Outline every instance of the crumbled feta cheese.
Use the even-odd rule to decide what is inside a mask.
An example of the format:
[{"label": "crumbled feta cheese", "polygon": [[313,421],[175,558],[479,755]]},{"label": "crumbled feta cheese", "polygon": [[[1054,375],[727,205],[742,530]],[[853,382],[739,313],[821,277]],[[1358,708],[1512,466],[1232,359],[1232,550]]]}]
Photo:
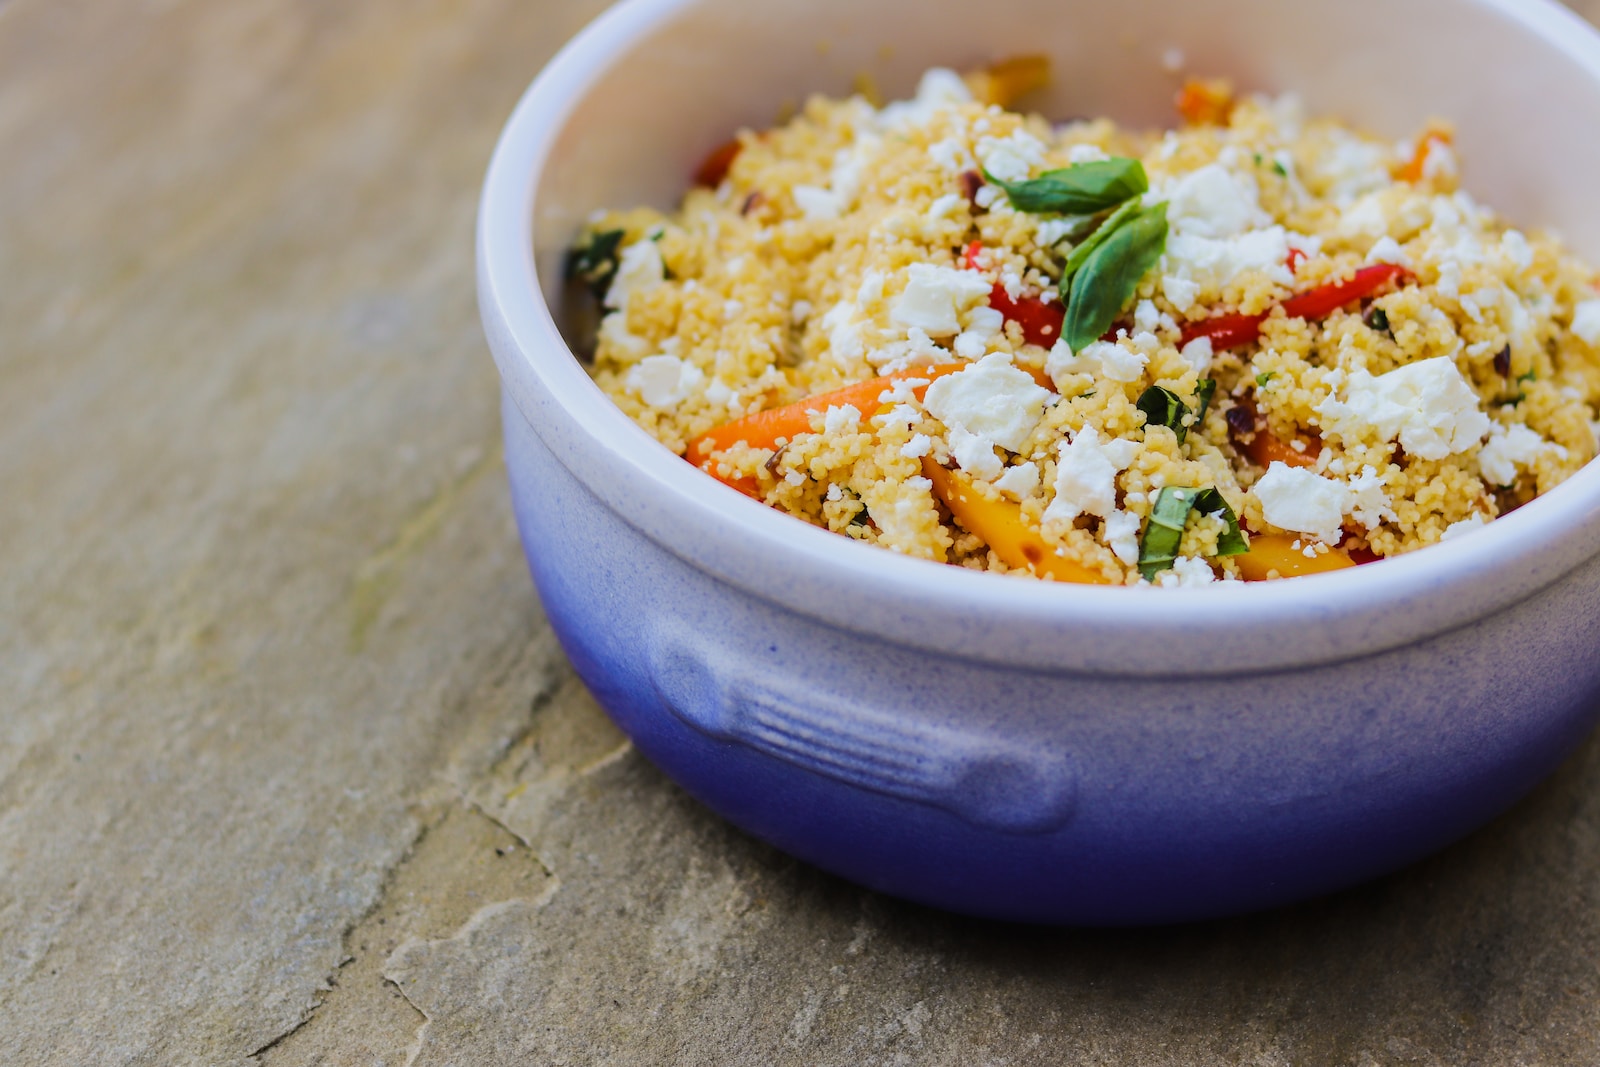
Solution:
[{"label": "crumbled feta cheese", "polygon": [[889,129],[925,125],[940,111],[972,101],[972,94],[958,73],[944,68],[931,68],[922,75],[914,99],[890,103],[879,112],[880,124]]},{"label": "crumbled feta cheese", "polygon": [[896,303],[891,316],[896,323],[924,330],[929,336],[950,336],[960,331],[959,312],[989,294],[991,287],[978,273],[917,262],[908,268],[909,281]]},{"label": "crumbled feta cheese", "polygon": [[1535,431],[1524,425],[1515,425],[1508,428],[1496,423],[1491,426],[1489,437],[1478,454],[1479,468],[1485,480],[1494,486],[1509,486],[1516,482],[1518,468],[1532,465],[1547,448],[1556,451],[1564,459],[1567,451],[1561,446],[1548,442]]},{"label": "crumbled feta cheese", "polygon": [[1467,518],[1453,523],[1446,527],[1440,538],[1441,541],[1447,541],[1482,528],[1487,524],[1484,516],[1480,513],[1474,513]]},{"label": "crumbled feta cheese", "polygon": [[1199,283],[1174,275],[1163,275],[1161,282],[1163,294],[1179,313],[1187,312],[1197,301],[1200,290]]},{"label": "crumbled feta cheese", "polygon": [[821,327],[828,333],[829,349],[833,361],[842,365],[861,358],[865,351],[865,344],[857,317],[857,308],[847,300],[836,305],[821,318]]},{"label": "crumbled feta cheese", "polygon": [[1366,263],[1384,263],[1396,265],[1411,269],[1413,265],[1410,258],[1396,241],[1390,236],[1384,235],[1372,247],[1367,254]]},{"label": "crumbled feta cheese", "polygon": [[[1105,518],[1104,533],[1107,542],[1112,551],[1122,563],[1132,566],[1138,562],[1141,521],[1138,515],[1129,511],[1115,510]],[[1133,494],[1128,494],[1128,502],[1132,502]]]},{"label": "crumbled feta cheese", "polygon": [[1389,218],[1380,197],[1370,194],[1357,200],[1343,212],[1337,223],[1337,231],[1344,235],[1377,237],[1387,233],[1389,228]]},{"label": "crumbled feta cheese", "polygon": [[1281,529],[1308,534],[1330,545],[1337,545],[1342,535],[1341,526],[1350,491],[1343,483],[1326,478],[1308,470],[1288,466],[1275,460],[1251,490],[1261,504],[1266,522]]},{"label": "crumbled feta cheese", "polygon": [[1373,530],[1384,520],[1399,521],[1392,508],[1391,501],[1375,468],[1366,464],[1359,474],[1348,481],[1348,495],[1345,511],[1369,530]]},{"label": "crumbled feta cheese", "polygon": [[978,189],[973,198],[977,207],[984,209],[990,209],[1000,197],[1000,189],[993,185],[985,184]]},{"label": "crumbled feta cheese", "polygon": [[1408,364],[1376,377],[1358,368],[1348,378],[1344,402],[1331,396],[1317,407],[1324,428],[1350,440],[1359,438],[1366,427],[1374,428],[1384,441],[1398,439],[1407,452],[1424,459],[1437,460],[1472,447],[1490,430],[1490,419],[1478,408],[1478,397],[1450,357],[1439,356]]},{"label": "crumbled feta cheese", "polygon": [[924,399],[925,408],[948,427],[957,427],[978,434],[1011,451],[1019,451],[1040,421],[1050,392],[1037,384],[1030,375],[1012,365],[1008,355],[992,354],[963,370],[938,379],[929,386]]},{"label": "crumbled feta cheese", "polygon": [[1068,150],[1068,162],[1075,165],[1084,163],[1104,161],[1110,158],[1107,153],[1097,146],[1088,144],[1079,144],[1071,146]]},{"label": "crumbled feta cheese", "polygon": [[1004,328],[1004,316],[998,311],[985,305],[969,310],[966,317],[967,326],[956,338],[952,346],[957,355],[969,360],[977,360],[987,354],[989,344]]},{"label": "crumbled feta cheese", "polygon": [[[1219,292],[1245,271],[1261,271],[1278,284],[1289,285],[1293,279],[1286,264],[1290,246],[1287,233],[1280,225],[1218,239],[1190,234],[1174,233],[1169,237],[1163,259],[1163,286],[1169,299],[1181,310],[1186,310],[1202,291]],[[1187,294],[1173,291],[1172,278],[1193,283],[1195,288]]]},{"label": "crumbled feta cheese", "polygon": [[636,392],[645,404],[660,409],[671,407],[697,388],[704,379],[704,374],[696,367],[670,355],[660,354],[646,357],[628,370],[624,383]]},{"label": "crumbled feta cheese", "polygon": [[1035,233],[1035,240],[1041,247],[1050,248],[1066,238],[1077,228],[1081,221],[1078,217],[1069,216],[1057,218],[1043,218],[1038,221]]},{"label": "crumbled feta cheese", "polygon": [[1148,356],[1113,342],[1094,341],[1075,354],[1063,340],[1058,338],[1047,357],[1045,371],[1058,385],[1065,375],[1075,373],[1095,374],[1116,382],[1134,382],[1139,380],[1148,361]]},{"label": "crumbled feta cheese", "polygon": [[876,270],[869,270],[864,273],[858,290],[857,299],[858,304],[864,306],[882,299],[885,276],[883,272]]},{"label": "crumbled feta cheese", "polygon": [[932,446],[932,439],[927,434],[917,433],[900,450],[900,454],[908,458],[918,459],[928,454]]},{"label": "crumbled feta cheese", "polygon": [[1387,187],[1391,180],[1389,168],[1390,153],[1387,148],[1341,130],[1332,130],[1330,134],[1331,144],[1315,161],[1311,171],[1312,175],[1325,185],[1327,195],[1337,200],[1348,201],[1367,193]]},{"label": "crumbled feta cheese", "polygon": [[993,480],[1001,474],[1004,465],[994,452],[994,442],[987,437],[967,430],[959,425],[949,427],[947,438],[952,456],[963,470],[984,480]]},{"label": "crumbled feta cheese", "polygon": [[861,412],[854,406],[849,404],[841,406],[829,406],[824,413],[824,432],[828,434],[856,433],[860,427]]},{"label": "crumbled feta cheese", "polygon": [[632,333],[627,327],[625,312],[615,311],[604,316],[601,321],[598,336],[599,342],[606,345],[615,357],[624,362],[636,361],[650,354],[651,346],[648,340]]},{"label": "crumbled feta cheese", "polygon": [[939,219],[954,213],[957,208],[966,201],[964,196],[954,193],[949,193],[939,197],[930,205],[927,214],[930,219]]},{"label": "crumbled feta cheese", "polygon": [[1201,336],[1192,340],[1180,350],[1180,356],[1195,370],[1197,374],[1203,376],[1210,366],[1215,355],[1212,341],[1209,337]]},{"label": "crumbled feta cheese", "polygon": [[604,300],[606,309],[625,310],[632,295],[650,291],[665,281],[665,266],[656,241],[645,238],[626,246],[620,254],[617,269]]},{"label": "crumbled feta cheese", "polygon": [[1019,500],[1032,494],[1038,487],[1040,480],[1037,464],[1029,461],[1007,469],[994,483],[996,488],[1015,497]]},{"label": "crumbled feta cheese", "polygon": [[794,187],[791,194],[807,221],[832,221],[838,219],[843,209],[841,198],[831,190],[816,186],[802,184]]},{"label": "crumbled feta cheese", "polygon": [[1502,235],[1500,244],[1503,252],[1518,270],[1523,271],[1530,269],[1533,263],[1533,252],[1525,236],[1518,230],[1508,230]]},{"label": "crumbled feta cheese", "polygon": [[1580,302],[1575,308],[1571,324],[1571,331],[1592,348],[1600,348],[1600,298]]},{"label": "crumbled feta cheese", "polygon": [[1086,425],[1069,441],[1059,445],[1054,498],[1043,514],[1043,520],[1068,522],[1085,513],[1107,518],[1115,509],[1115,477],[1131,463],[1139,447],[1135,442],[1121,438],[1103,439],[1092,425]]},{"label": "crumbled feta cheese", "polygon": [[1170,568],[1158,574],[1155,584],[1167,588],[1196,587],[1213,583],[1216,579],[1213,569],[1204,559],[1193,557],[1178,556]]},{"label": "crumbled feta cheese", "polygon": [[986,173],[1002,181],[1014,182],[1029,179],[1033,167],[1043,162],[1046,150],[1045,145],[1020,127],[1004,138],[982,137],[976,145],[976,155]]},{"label": "crumbled feta cheese", "polygon": [[945,138],[931,145],[928,150],[929,157],[938,167],[952,174],[958,174],[975,168],[975,163],[967,147],[961,141],[951,138]]},{"label": "crumbled feta cheese", "polygon": [[[1222,238],[1235,236],[1268,223],[1271,219],[1260,209],[1258,194],[1253,182],[1234,175],[1221,165],[1213,163],[1186,174],[1165,190],[1169,225],[1173,233],[1208,238]],[[1157,199],[1164,198],[1151,193]]]}]

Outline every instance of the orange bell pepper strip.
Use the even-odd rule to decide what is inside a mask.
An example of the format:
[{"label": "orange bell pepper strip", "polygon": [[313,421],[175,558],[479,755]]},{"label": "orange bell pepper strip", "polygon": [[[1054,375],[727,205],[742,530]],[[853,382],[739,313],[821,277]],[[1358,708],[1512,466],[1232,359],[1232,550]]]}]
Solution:
[{"label": "orange bell pepper strip", "polygon": [[[1326,553],[1317,553],[1310,557],[1305,555],[1304,547],[1317,543],[1308,538],[1290,534],[1271,533],[1251,535],[1248,552],[1234,557],[1244,581],[1267,581],[1276,571],[1276,577],[1287,578],[1346,569],[1357,565],[1347,551],[1331,546]],[[1301,548],[1293,547],[1297,542]]]},{"label": "orange bell pepper strip", "polygon": [[742,149],[742,144],[739,139],[733,138],[717,146],[700,162],[693,175],[695,184],[713,189],[721,184]]},{"label": "orange bell pepper strip", "polygon": [[1075,584],[1112,584],[1104,575],[1056,554],[1054,546],[1045,541],[1041,533],[1024,519],[1019,505],[1010,501],[990,498],[977,493],[965,475],[942,466],[929,455],[922,459],[923,474],[932,482],[934,495],[946,506],[961,525],[984,541],[1008,567],[1027,570],[1037,576]]},{"label": "orange bell pepper strip", "polygon": [[1411,158],[1396,168],[1393,173],[1396,180],[1415,184],[1421,181],[1426,174],[1428,159],[1436,144],[1448,147],[1452,144],[1453,134],[1449,128],[1442,126],[1430,126],[1417,141]]},{"label": "orange bell pepper strip", "polygon": [[[790,439],[811,432],[811,416],[833,407],[853,406],[863,413],[876,412],[880,407],[879,396],[898,379],[916,378],[936,379],[971,366],[964,362],[912,368],[856,383],[830,392],[809,397],[785,406],[755,413],[713,428],[688,442],[685,458],[720,480],[752,496],[759,495],[753,478],[726,479],[716,474],[711,457],[742,442],[751,448],[775,450],[780,447],[779,438]],[[919,401],[926,387],[919,387],[916,391]]]},{"label": "orange bell pepper strip", "polygon": [[981,103],[1009,109],[1021,97],[1048,84],[1051,77],[1051,61],[1047,55],[1035,54],[1011,57],[965,75],[964,80],[976,100]]},{"label": "orange bell pepper strip", "polygon": [[[1387,284],[1408,274],[1404,266],[1388,263],[1377,263],[1357,269],[1349,278],[1328,283],[1290,297],[1281,304],[1286,317],[1320,321],[1346,305],[1371,295]],[[1260,326],[1268,316],[1268,312],[1251,315],[1232,312],[1185,324],[1182,331],[1182,345],[1201,337],[1210,338],[1214,349],[1223,349],[1253,342],[1259,338]]]},{"label": "orange bell pepper strip", "polygon": [[1269,431],[1262,422],[1253,403],[1246,399],[1228,410],[1225,416],[1231,441],[1253,464],[1266,469],[1274,460],[1293,467],[1314,468],[1321,449],[1321,439],[1313,435],[1304,439],[1305,451],[1298,450]]},{"label": "orange bell pepper strip", "polygon": [[1183,120],[1192,125],[1211,125],[1224,126],[1229,123],[1234,105],[1234,100],[1230,85],[1224,80],[1206,80],[1190,79],[1184,83],[1175,100],[1176,107]]}]

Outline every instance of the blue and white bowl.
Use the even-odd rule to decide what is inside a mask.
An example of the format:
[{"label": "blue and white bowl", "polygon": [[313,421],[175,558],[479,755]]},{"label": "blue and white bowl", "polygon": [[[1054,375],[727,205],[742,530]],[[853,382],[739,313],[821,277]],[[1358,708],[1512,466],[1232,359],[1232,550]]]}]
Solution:
[{"label": "blue and white bowl", "polygon": [[506,126],[486,179],[477,234],[483,323],[504,383],[506,456],[517,519],[545,609],[584,682],[645,755],[715,811],[793,854],[884,892],[975,915],[1054,923],[1125,924],[1188,920],[1281,904],[1387,872],[1463,835],[1525,794],[1592,727],[1600,703],[1600,466],[1465,538],[1351,571],[1271,583],[1154,591],[1019,581],[901,557],[800,523],[721,485],[662,448],[604,398],[562,339],[560,256],[597,207],[675,203],[696,160],[740,125],[761,126],[810,92],[844,93],[863,72],[894,95],[931,64],[963,68],[1021,52],[1051,51],[1059,78],[1046,114],[1106,114],[1135,125],[1167,122],[1176,77],[1166,68],[1178,49],[1193,72],[1230,76],[1241,88],[1298,92],[1310,107],[1398,137],[1437,114],[1454,120],[1472,192],[1520,224],[1555,227],[1581,254],[1600,259],[1600,219],[1591,184],[1600,164],[1600,38],[1583,22],[1546,0],[1424,0],[1294,4],[1273,0],[1077,2],[860,0],[625,0],[582,33],[537,77]]}]

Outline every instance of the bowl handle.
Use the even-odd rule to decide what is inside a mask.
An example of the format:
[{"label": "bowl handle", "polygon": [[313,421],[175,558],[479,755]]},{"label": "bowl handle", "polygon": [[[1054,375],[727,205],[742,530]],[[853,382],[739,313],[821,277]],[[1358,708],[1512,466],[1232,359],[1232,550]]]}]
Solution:
[{"label": "bowl handle", "polygon": [[743,745],[830,778],[882,794],[942,808],[979,827],[1018,833],[1041,833],[1057,829],[1070,820],[1076,803],[1076,774],[1067,754],[1046,747],[978,738],[957,729],[872,709],[838,696],[812,690],[800,693],[753,678],[734,655],[707,647],[702,640],[681,633],[651,643],[654,686],[665,704],[686,724],[711,737]]}]

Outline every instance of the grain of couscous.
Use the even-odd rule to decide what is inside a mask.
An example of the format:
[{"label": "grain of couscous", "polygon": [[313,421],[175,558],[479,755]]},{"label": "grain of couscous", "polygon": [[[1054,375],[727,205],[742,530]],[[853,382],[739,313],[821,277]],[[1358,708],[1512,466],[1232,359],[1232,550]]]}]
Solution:
[{"label": "grain of couscous", "polygon": [[1513,230],[1461,190],[1448,127],[1436,126],[1397,146],[1304,114],[1292,98],[1235,98],[1222,83],[1191,83],[1179,97],[1180,129],[1134,133],[1103,119],[1057,125],[1003,106],[1041,75],[1038,62],[1019,59],[967,77],[931,69],[913,99],[878,107],[864,98],[810,100],[795,119],[766,132],[745,132],[707,160],[678,211],[618,210],[594,218],[568,264],[602,303],[592,368],[597,384],[654,438],[716,477],[797,518],[900,553],[971,568],[1077,582],[1177,585],[1294,576],[1390,557],[1470,531],[1562,482],[1596,454],[1595,412],[1600,396],[1600,302],[1596,273],[1550,237]]}]

